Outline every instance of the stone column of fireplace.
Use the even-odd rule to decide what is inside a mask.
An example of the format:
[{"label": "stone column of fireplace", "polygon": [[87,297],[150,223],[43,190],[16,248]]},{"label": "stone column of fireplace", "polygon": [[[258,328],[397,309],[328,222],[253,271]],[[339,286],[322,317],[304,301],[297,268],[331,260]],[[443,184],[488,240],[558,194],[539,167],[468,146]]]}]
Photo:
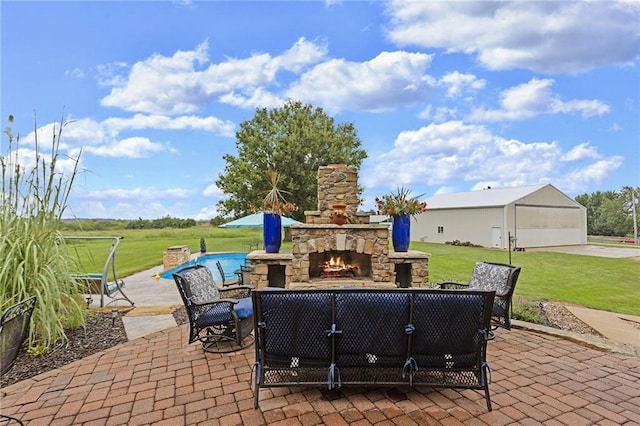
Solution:
[{"label": "stone column of fireplace", "polygon": [[305,211],[306,221],[307,224],[331,224],[331,213],[335,204],[342,204],[346,206],[350,224],[364,224],[369,223],[369,213],[361,212],[358,211],[359,202],[358,193],[358,176],[356,167],[343,164],[333,164],[319,167],[317,174],[317,183],[318,211]]}]

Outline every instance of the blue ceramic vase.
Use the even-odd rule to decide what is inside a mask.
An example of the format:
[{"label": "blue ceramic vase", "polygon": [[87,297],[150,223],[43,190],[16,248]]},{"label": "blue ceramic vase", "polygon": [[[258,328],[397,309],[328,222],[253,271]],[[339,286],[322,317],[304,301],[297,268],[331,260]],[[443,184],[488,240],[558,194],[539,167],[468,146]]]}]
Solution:
[{"label": "blue ceramic vase", "polygon": [[278,253],[281,246],[281,238],[282,234],[281,227],[281,217],[279,214],[271,213],[263,213],[263,228],[264,250],[268,253]]},{"label": "blue ceramic vase", "polygon": [[396,252],[407,252],[409,248],[410,240],[410,215],[404,214],[401,215],[393,216],[392,229],[392,241],[393,247]]}]

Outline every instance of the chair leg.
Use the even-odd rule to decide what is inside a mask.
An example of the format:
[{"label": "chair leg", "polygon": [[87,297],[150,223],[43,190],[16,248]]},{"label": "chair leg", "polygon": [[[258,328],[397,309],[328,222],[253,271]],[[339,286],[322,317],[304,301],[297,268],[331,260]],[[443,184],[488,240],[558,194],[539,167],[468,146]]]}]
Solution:
[{"label": "chair leg", "polygon": [[250,333],[243,338],[241,338],[240,330],[241,326],[237,327],[234,325],[229,325],[225,326],[220,326],[208,327],[206,330],[206,335],[197,339],[202,343],[204,352],[217,353],[225,353],[234,352],[246,348],[254,343],[254,338]]},{"label": "chair leg", "polygon": [[220,339],[202,342],[203,350],[210,353],[228,353],[235,352],[241,350],[250,346],[254,343],[254,338],[252,335],[248,335],[239,345],[235,339],[231,340],[224,340]]},{"label": "chair leg", "polygon": [[14,424],[11,422],[16,422],[14,423],[21,426],[25,425],[20,420],[14,417],[7,415],[0,414],[0,425],[9,425]]}]

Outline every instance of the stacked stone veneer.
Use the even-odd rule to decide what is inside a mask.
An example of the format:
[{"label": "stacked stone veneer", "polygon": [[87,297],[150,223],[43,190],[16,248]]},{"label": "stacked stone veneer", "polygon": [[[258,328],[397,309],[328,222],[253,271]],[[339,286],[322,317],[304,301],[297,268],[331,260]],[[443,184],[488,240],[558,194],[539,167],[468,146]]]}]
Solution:
[{"label": "stacked stone veneer", "polygon": [[321,253],[329,251],[349,251],[371,256],[372,275],[370,279],[375,282],[394,282],[395,275],[389,262],[389,230],[387,225],[337,225],[329,224],[325,225],[313,224],[311,225],[295,225],[291,227],[293,250],[292,281],[297,282],[306,282],[310,281],[309,270],[310,262],[309,257],[310,253]]},{"label": "stacked stone veneer", "polygon": [[[339,279],[330,279],[322,280],[312,279],[309,274],[310,254],[332,251],[348,251],[371,256],[371,277],[365,277],[367,281],[395,286],[397,265],[408,265],[410,270],[410,286],[421,287],[428,285],[428,254],[415,251],[397,253],[389,250],[389,225],[369,224],[370,213],[357,211],[359,204],[357,167],[340,164],[332,164],[318,168],[318,211],[305,211],[305,224],[294,225],[290,227],[292,244],[292,252],[271,254],[253,250],[248,256],[252,266],[251,284],[259,288],[274,284],[269,281],[268,274],[278,269],[279,286],[289,287],[311,282],[323,282],[329,285],[343,281]],[[331,220],[331,213],[336,203],[344,205],[349,217],[348,223],[344,225],[334,225]]]},{"label": "stacked stone veneer", "polygon": [[168,247],[166,251],[163,254],[163,266],[165,271],[173,268],[183,264],[189,262],[191,254],[188,246],[184,245],[180,246],[174,246]]},{"label": "stacked stone veneer", "polygon": [[428,287],[429,283],[429,262],[430,254],[425,253],[423,252],[411,250],[407,252],[398,252],[392,251],[389,255],[389,260],[393,265],[394,271],[400,265],[409,265],[411,272],[411,287]]},{"label": "stacked stone veneer", "polygon": [[357,210],[360,203],[358,195],[358,184],[357,167],[342,164],[333,164],[326,166],[321,166],[318,170],[318,175],[317,179],[318,185],[317,193],[318,203],[318,211],[305,211],[306,224],[331,224],[331,214],[334,205],[339,204],[345,205],[349,219],[348,224],[368,224],[370,213],[360,212]]},{"label": "stacked stone veneer", "polygon": [[[292,263],[293,257],[291,253],[266,253],[262,250],[256,250],[249,253],[246,258],[251,262],[250,284],[257,288],[262,288],[271,286],[289,288],[292,281],[293,272]],[[269,268],[277,268],[284,271],[281,283],[274,284],[269,282]]]}]

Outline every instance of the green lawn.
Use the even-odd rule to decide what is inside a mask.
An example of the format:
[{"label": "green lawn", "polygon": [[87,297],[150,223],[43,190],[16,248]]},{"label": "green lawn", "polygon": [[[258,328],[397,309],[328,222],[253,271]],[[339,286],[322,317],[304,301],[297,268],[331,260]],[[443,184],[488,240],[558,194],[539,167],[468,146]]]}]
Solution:
[{"label": "green lawn", "polygon": [[[515,291],[516,296],[538,301],[555,301],[579,305],[591,308],[640,316],[640,261],[632,259],[617,259],[549,252],[534,251],[526,252],[512,252],[512,263],[522,267]],[[510,254],[506,251],[492,249],[465,247],[458,247],[440,244],[412,242],[410,248],[430,253],[430,283],[445,279],[467,281],[472,272],[474,263],[480,260],[508,263]]]},{"label": "green lawn", "polygon": [[[632,259],[617,259],[536,251],[512,252],[512,263],[522,267],[516,290],[516,298],[522,297],[534,301],[556,301],[598,309],[640,316],[640,261]],[[90,235],[119,235],[124,237],[118,249],[117,258],[117,268],[119,276],[124,277],[162,264],[163,253],[169,246],[188,245],[192,253],[199,251],[199,239],[204,236],[209,252],[226,251],[246,251],[249,243],[261,240],[261,229],[224,229],[208,227],[199,227],[190,229],[132,230],[113,232],[95,232]],[[430,282],[435,283],[440,280],[467,281],[472,273],[474,262],[482,260],[509,263],[508,251],[470,247],[459,247],[440,244],[412,242],[411,249],[424,251],[431,254],[430,263]],[[77,272],[101,272],[110,244],[104,242],[90,243],[77,243],[82,258],[83,270]],[[292,244],[285,242],[281,250],[289,251]]]}]

